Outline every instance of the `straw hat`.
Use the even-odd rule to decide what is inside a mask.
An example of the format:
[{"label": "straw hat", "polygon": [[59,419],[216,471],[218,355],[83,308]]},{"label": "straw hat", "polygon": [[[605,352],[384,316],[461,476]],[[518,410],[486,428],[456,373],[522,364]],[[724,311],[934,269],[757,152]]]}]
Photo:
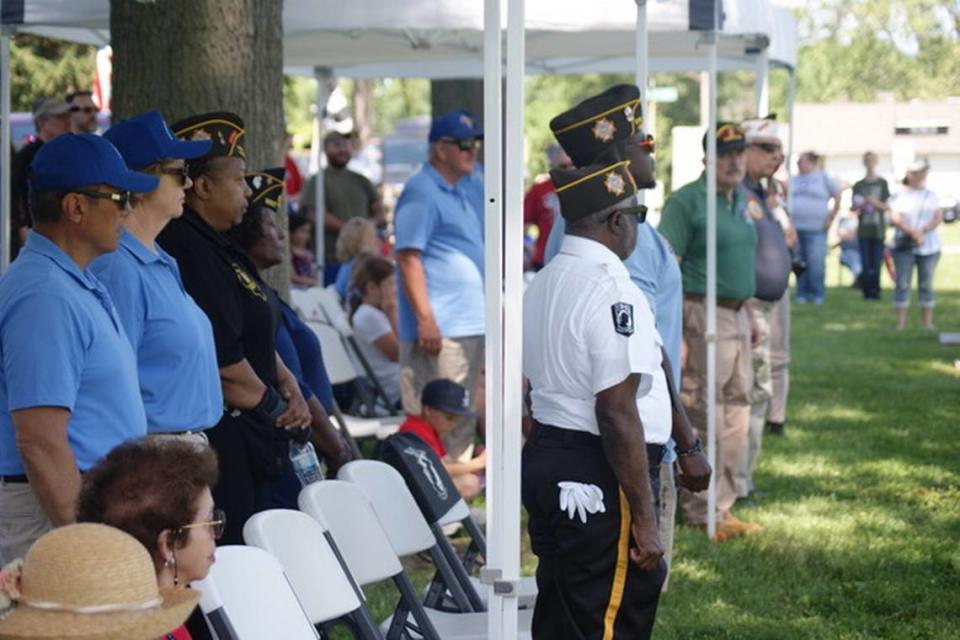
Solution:
[{"label": "straw hat", "polygon": [[105,525],[88,523],[65,526],[45,534],[29,549],[23,565],[18,594],[14,594],[15,608],[0,621],[0,640],[11,640],[60,638],[74,640],[154,640],[181,625],[196,606],[200,594],[187,589],[173,588],[158,589],[154,567],[147,550],[133,537],[117,529]]}]

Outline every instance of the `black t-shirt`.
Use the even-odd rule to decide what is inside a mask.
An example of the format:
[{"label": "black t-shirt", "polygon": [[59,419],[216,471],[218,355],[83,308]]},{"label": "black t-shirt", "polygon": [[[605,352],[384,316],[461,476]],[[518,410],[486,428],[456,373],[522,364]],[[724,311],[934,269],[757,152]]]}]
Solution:
[{"label": "black t-shirt", "polygon": [[30,218],[27,204],[29,169],[36,154],[44,142],[38,139],[24,146],[16,153],[12,166],[12,176],[11,185],[13,213],[16,218],[16,225],[29,224]]},{"label": "black t-shirt", "polygon": [[784,294],[788,286],[791,269],[791,259],[782,227],[773,215],[767,204],[767,194],[761,185],[746,178],[740,186],[745,197],[747,214],[754,224],[757,235],[757,242],[755,258],[756,286],[755,297],[761,300],[772,302],[779,300]]},{"label": "black t-shirt", "polygon": [[210,319],[213,329],[219,367],[229,366],[246,359],[263,383],[276,387],[277,383],[275,340],[275,312],[272,308],[265,287],[260,281],[256,271],[244,253],[224,235],[215,231],[194,211],[186,207],[181,218],[171,221],[158,237],[158,244],[177,260],[186,290]]}]

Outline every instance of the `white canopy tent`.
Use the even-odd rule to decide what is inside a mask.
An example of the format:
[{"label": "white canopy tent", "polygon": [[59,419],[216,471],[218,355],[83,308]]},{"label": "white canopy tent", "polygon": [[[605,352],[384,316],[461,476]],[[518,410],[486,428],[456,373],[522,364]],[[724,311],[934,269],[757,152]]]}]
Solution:
[{"label": "white canopy tent", "polygon": [[[351,77],[483,77],[485,82],[486,239],[487,367],[488,509],[489,558],[484,578],[490,589],[490,638],[516,638],[517,613],[513,589],[519,578],[520,519],[519,510],[522,314],[523,75],[527,73],[574,74],[596,72],[637,72],[638,84],[645,88],[648,72],[707,71],[711,79],[710,128],[716,129],[715,87],[717,71],[758,70],[758,113],[765,109],[766,71],[771,65],[793,70],[796,62],[796,26],[790,13],[763,0],[738,0],[724,4],[725,19],[721,30],[690,31],[691,11],[688,0],[593,0],[587,4],[546,0],[489,0],[470,2],[451,0],[406,0],[392,4],[379,0],[284,0],[284,60],[289,72],[333,74]],[[99,45],[109,42],[109,0],[5,0],[3,5],[2,70],[0,145],[9,145],[9,34],[19,31]],[[712,137],[708,150],[708,373],[715,370],[715,217],[715,143]],[[9,167],[3,166],[0,263],[7,265],[9,241]],[[710,402],[707,424],[714,442],[714,412]],[[506,71],[506,102],[500,92]],[[506,24],[506,58],[502,55]]]}]

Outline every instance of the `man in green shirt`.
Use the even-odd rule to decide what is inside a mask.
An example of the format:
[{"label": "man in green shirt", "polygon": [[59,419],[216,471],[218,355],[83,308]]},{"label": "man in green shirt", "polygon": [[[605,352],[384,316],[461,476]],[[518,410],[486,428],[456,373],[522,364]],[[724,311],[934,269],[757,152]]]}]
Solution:
[{"label": "man in green shirt", "polygon": [[[376,189],[366,177],[347,168],[352,155],[352,136],[332,131],[324,139],[324,151],[329,165],[324,171],[324,188],[325,210],[323,217],[324,245],[324,284],[332,282],[340,265],[336,257],[336,243],[340,230],[346,221],[354,217],[370,217],[378,227],[383,217],[382,203]],[[310,177],[303,194],[301,205],[307,217],[316,220],[322,219],[316,213],[316,175]]]},{"label": "man in green shirt", "polygon": [[866,173],[865,177],[854,184],[852,191],[852,205],[851,210],[859,216],[859,223],[857,235],[863,270],[860,279],[864,299],[880,300],[880,290],[880,275],[883,258],[885,229],[885,215],[889,210],[890,191],[886,180],[877,173],[878,160],[876,154],[868,151],[862,158]]},{"label": "man in green shirt", "polygon": [[[717,443],[716,539],[720,541],[758,531],[758,525],[741,521],[729,513],[737,497],[733,479],[741,449],[744,445],[749,423],[750,407],[748,395],[752,386],[751,344],[753,331],[749,303],[755,292],[755,256],[757,236],[743,196],[736,188],[745,176],[745,137],[741,126],[730,123],[719,123],[717,127],[717,286],[716,397]],[[706,177],[703,173],[698,179],[674,192],[665,204],[658,229],[670,244],[680,262],[684,294],[682,377],[681,398],[702,442],[706,442],[706,212],[707,206]],[[683,492],[681,502],[687,523],[706,529],[707,495]]]}]

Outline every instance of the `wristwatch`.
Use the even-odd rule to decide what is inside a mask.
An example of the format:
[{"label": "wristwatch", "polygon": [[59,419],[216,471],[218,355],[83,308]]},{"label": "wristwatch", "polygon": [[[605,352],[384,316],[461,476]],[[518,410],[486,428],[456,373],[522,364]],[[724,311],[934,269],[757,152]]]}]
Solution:
[{"label": "wristwatch", "polygon": [[699,437],[692,446],[686,449],[677,448],[675,452],[678,456],[683,457],[693,455],[702,452],[702,449]]}]

